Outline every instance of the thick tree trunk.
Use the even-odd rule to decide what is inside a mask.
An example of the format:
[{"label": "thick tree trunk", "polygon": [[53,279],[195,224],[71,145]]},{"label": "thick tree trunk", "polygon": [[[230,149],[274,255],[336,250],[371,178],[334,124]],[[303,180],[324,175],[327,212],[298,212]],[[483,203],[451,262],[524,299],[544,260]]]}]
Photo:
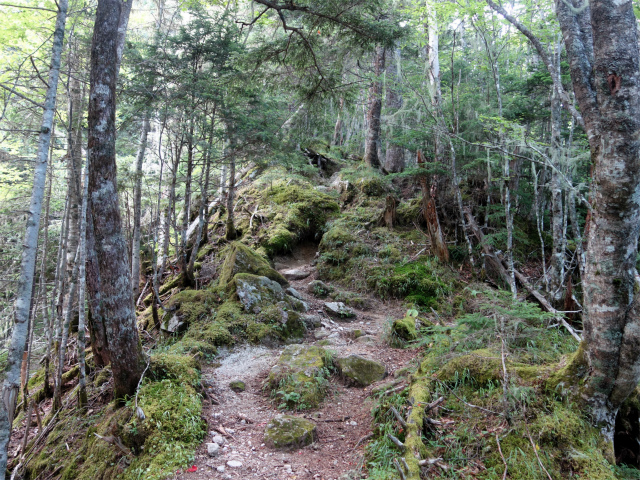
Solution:
[{"label": "thick tree trunk", "polygon": [[375,49],[374,64],[374,71],[375,77],[369,90],[369,108],[367,114],[367,121],[368,125],[366,135],[364,161],[367,166],[374,168],[379,168],[381,163],[378,154],[380,147],[380,121],[382,105],[382,82],[380,77],[384,71],[385,63],[385,48],[380,46]]},{"label": "thick tree trunk", "polygon": [[557,14],[564,37],[576,96],[584,119],[594,164],[592,193],[585,270],[583,279],[584,301],[582,359],[579,354],[574,361],[586,361],[588,365],[582,396],[589,406],[593,422],[601,427],[606,440],[612,442],[616,414],[623,401],[634,391],[640,379],[640,316],[637,297],[636,272],[637,243],[640,226],[640,57],[638,49],[637,23],[631,0],[590,0],[590,6],[576,12],[564,0],[556,0]]},{"label": "thick tree trunk", "polygon": [[4,478],[7,464],[7,449],[10,437],[19,386],[21,361],[27,339],[29,314],[31,303],[33,279],[34,276],[40,219],[46,179],[48,154],[56,102],[56,98],[68,5],[68,0],[59,0],[54,34],[50,68],[42,122],[40,130],[34,175],[34,180],[21,262],[21,269],[17,291],[15,306],[14,327],[7,358],[6,375],[3,385],[0,403],[0,478]]},{"label": "thick tree trunk", "polygon": [[397,87],[400,77],[400,60],[401,56],[400,49],[390,49],[386,51],[386,90],[385,105],[387,121],[387,132],[386,155],[384,163],[384,168],[391,173],[403,172],[405,166],[404,161],[404,149],[397,142],[397,138],[400,132],[396,124],[400,120],[394,116],[402,108],[403,100],[402,96]]},{"label": "thick tree trunk", "polygon": [[140,143],[137,154],[136,163],[134,200],[134,226],[132,252],[132,272],[131,276],[132,280],[133,299],[137,298],[139,294],[140,276],[140,253],[141,231],[141,216],[142,212],[141,197],[142,175],[142,166],[144,159],[147,143],[148,134],[150,127],[148,114],[146,114],[142,122],[142,126],[140,138]]},{"label": "thick tree trunk", "polygon": [[115,154],[115,108],[117,49],[117,36],[122,2],[118,0],[99,0],[92,44],[89,114],[89,194],[91,201],[95,248],[100,278],[101,291],[96,293],[100,298],[114,380],[114,394],[117,399],[134,394],[144,366],[138,335],[126,243],[123,235],[118,201]]}]

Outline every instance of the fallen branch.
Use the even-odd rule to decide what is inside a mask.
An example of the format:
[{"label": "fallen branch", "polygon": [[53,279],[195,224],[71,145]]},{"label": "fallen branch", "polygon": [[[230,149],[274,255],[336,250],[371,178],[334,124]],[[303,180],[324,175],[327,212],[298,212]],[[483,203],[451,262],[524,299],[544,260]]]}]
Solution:
[{"label": "fallen branch", "polygon": [[442,396],[430,403],[424,408],[425,413],[428,412],[438,406],[444,402],[445,398],[446,397]]},{"label": "fallen branch", "polygon": [[405,446],[398,438],[391,434],[387,434],[388,438],[399,448],[403,451],[404,451],[406,447]]},{"label": "fallen branch", "polygon": [[353,447],[345,453],[349,453],[355,450],[364,442],[372,438],[373,437],[373,433],[370,433],[360,438],[354,447]]},{"label": "fallen branch", "polygon": [[402,468],[396,458],[395,459],[394,457],[393,462],[397,469],[400,475],[401,479],[402,480],[406,480],[406,477],[404,472]]},{"label": "fallen branch", "polygon": [[427,466],[436,464],[444,460],[441,456],[437,458],[426,459],[420,460],[418,461],[418,465],[422,467],[423,466]]},{"label": "fallen branch", "polygon": [[114,436],[108,436],[104,437],[94,432],[95,436],[100,439],[111,445],[115,446],[123,453],[127,456],[131,456],[131,451],[125,446],[124,446],[119,438]]},{"label": "fallen branch", "polygon": [[549,480],[553,480],[549,473],[546,469],[542,463],[537,450],[535,443],[534,443],[529,431],[528,426],[525,422],[525,426],[527,433],[529,439],[535,454],[538,462],[541,468],[547,476]]},{"label": "fallen branch", "polygon": [[500,443],[498,434],[496,434],[496,440],[498,448],[498,450],[504,464],[505,468],[503,475],[502,480],[506,480],[506,478],[508,470],[508,466],[502,451]]},{"label": "fallen branch", "polygon": [[390,409],[393,414],[398,421],[405,430],[407,429],[407,425],[405,421],[399,413],[395,407],[391,406]]},{"label": "fallen branch", "polygon": [[578,342],[581,342],[581,337],[565,319],[563,315],[554,308],[544,296],[531,285],[523,274],[514,269],[514,273],[516,278],[529,293],[536,298],[536,299],[545,310],[553,314],[557,315],[556,319],[561,323]]}]

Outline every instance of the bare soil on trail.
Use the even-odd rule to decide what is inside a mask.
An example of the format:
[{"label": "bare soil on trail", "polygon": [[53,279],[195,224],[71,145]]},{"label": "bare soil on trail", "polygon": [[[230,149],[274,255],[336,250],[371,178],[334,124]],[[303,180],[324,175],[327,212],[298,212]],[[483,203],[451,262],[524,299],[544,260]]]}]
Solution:
[{"label": "bare soil on trail", "polygon": [[[374,403],[369,397],[376,384],[366,388],[348,387],[338,378],[332,377],[329,384],[329,394],[318,409],[299,412],[282,412],[263,389],[263,382],[282,351],[282,347],[274,348],[248,346],[222,352],[215,362],[203,367],[203,380],[218,401],[218,406],[207,401],[203,413],[208,424],[208,433],[204,444],[198,449],[194,464],[197,470],[190,472],[177,472],[175,479],[276,479],[351,480],[366,478],[366,473],[363,469],[364,449],[372,429],[371,409]],[[353,308],[357,317],[348,322],[332,320],[324,311],[324,300],[318,299],[306,292],[308,283],[315,279],[315,270],[311,264],[316,254],[316,246],[310,244],[298,249],[290,256],[275,258],[277,269],[301,268],[312,272],[308,278],[290,282],[310,307],[309,313],[321,316],[325,338],[329,343],[325,348],[335,351],[337,356],[358,354],[384,363],[390,376],[396,371],[409,365],[416,356],[417,351],[391,348],[383,340],[385,325],[389,320],[402,317],[405,313],[398,302],[384,302],[371,298],[371,308],[366,311]],[[266,424],[279,413],[293,414],[312,420],[317,424],[318,440],[310,446],[294,451],[273,450],[264,445],[263,437]],[[209,456],[206,445],[216,435],[222,435],[226,441],[216,457]],[[242,380],[246,385],[246,391],[237,393],[230,389],[229,384],[233,380]],[[310,330],[304,340],[305,344],[318,344],[314,331]],[[360,328],[366,335],[365,341],[355,340],[352,331]],[[390,381],[389,376],[379,383]]]}]

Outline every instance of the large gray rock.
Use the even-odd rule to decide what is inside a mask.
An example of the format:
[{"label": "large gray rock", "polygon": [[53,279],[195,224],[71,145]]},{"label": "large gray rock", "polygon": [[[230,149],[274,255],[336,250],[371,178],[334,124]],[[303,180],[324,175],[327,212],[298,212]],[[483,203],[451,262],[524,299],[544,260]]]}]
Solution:
[{"label": "large gray rock", "polygon": [[373,383],[382,379],[386,376],[386,369],[385,365],[379,362],[362,357],[358,355],[349,355],[351,356],[338,358],[336,364],[340,373],[347,383],[362,387],[365,387]]},{"label": "large gray rock", "polygon": [[356,315],[354,311],[341,302],[326,302],[324,305],[327,312],[332,316],[336,318],[344,320],[346,319],[355,318]]},{"label": "large gray rock", "polygon": [[237,297],[244,310],[248,312],[257,314],[266,308],[274,305],[278,305],[284,310],[291,310],[299,312],[306,312],[306,305],[301,301],[287,294],[279,283],[263,276],[242,273],[236,275],[233,280]]},{"label": "large gray rock", "polygon": [[264,439],[264,443],[271,448],[284,449],[294,449],[303,447],[312,444],[317,438],[317,427],[314,423],[306,419],[289,415],[276,415],[267,425],[265,429]]},{"label": "large gray rock", "polygon": [[170,318],[166,318],[161,325],[161,330],[167,333],[174,334],[180,333],[184,331],[188,328],[188,322],[183,321],[182,317],[177,314],[173,314]]},{"label": "large gray rock", "polygon": [[310,276],[311,272],[307,270],[300,268],[296,268],[292,269],[288,269],[281,272],[286,279],[290,281],[301,280]]}]

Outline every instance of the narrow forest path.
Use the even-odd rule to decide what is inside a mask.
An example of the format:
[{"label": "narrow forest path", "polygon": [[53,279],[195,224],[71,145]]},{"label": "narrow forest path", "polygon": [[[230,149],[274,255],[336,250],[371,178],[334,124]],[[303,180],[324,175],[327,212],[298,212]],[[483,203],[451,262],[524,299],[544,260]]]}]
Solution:
[{"label": "narrow forest path", "polygon": [[[371,307],[365,311],[353,308],[357,317],[348,322],[336,321],[324,313],[324,301],[308,293],[306,285],[317,277],[312,264],[317,247],[306,245],[295,251],[292,256],[276,258],[276,269],[302,268],[311,273],[306,279],[291,281],[291,286],[299,292],[310,307],[309,313],[321,316],[323,327],[308,331],[303,343],[315,345],[319,344],[341,356],[358,354],[384,363],[389,374],[387,378],[366,388],[348,387],[334,375],[329,382],[329,394],[318,409],[299,412],[286,412],[312,420],[317,424],[318,441],[307,447],[293,451],[274,450],[265,446],[263,440],[265,426],[274,416],[282,412],[263,390],[263,383],[271,368],[277,361],[283,347],[241,346],[220,353],[215,362],[203,367],[203,382],[219,401],[219,405],[205,404],[204,414],[209,426],[205,442],[196,452],[195,472],[178,472],[177,479],[287,479],[342,480],[361,478],[365,439],[371,432],[371,409],[373,402],[369,398],[372,389],[378,384],[390,381],[396,371],[408,365],[416,355],[416,351],[391,348],[383,340],[385,324],[392,318],[402,318],[405,313],[398,302],[385,303],[371,298]],[[206,444],[213,441],[215,436],[225,439],[217,456],[210,456]],[[246,391],[236,393],[228,386],[232,380],[242,380],[246,385]],[[366,334],[355,340],[352,331],[361,329]]]}]

